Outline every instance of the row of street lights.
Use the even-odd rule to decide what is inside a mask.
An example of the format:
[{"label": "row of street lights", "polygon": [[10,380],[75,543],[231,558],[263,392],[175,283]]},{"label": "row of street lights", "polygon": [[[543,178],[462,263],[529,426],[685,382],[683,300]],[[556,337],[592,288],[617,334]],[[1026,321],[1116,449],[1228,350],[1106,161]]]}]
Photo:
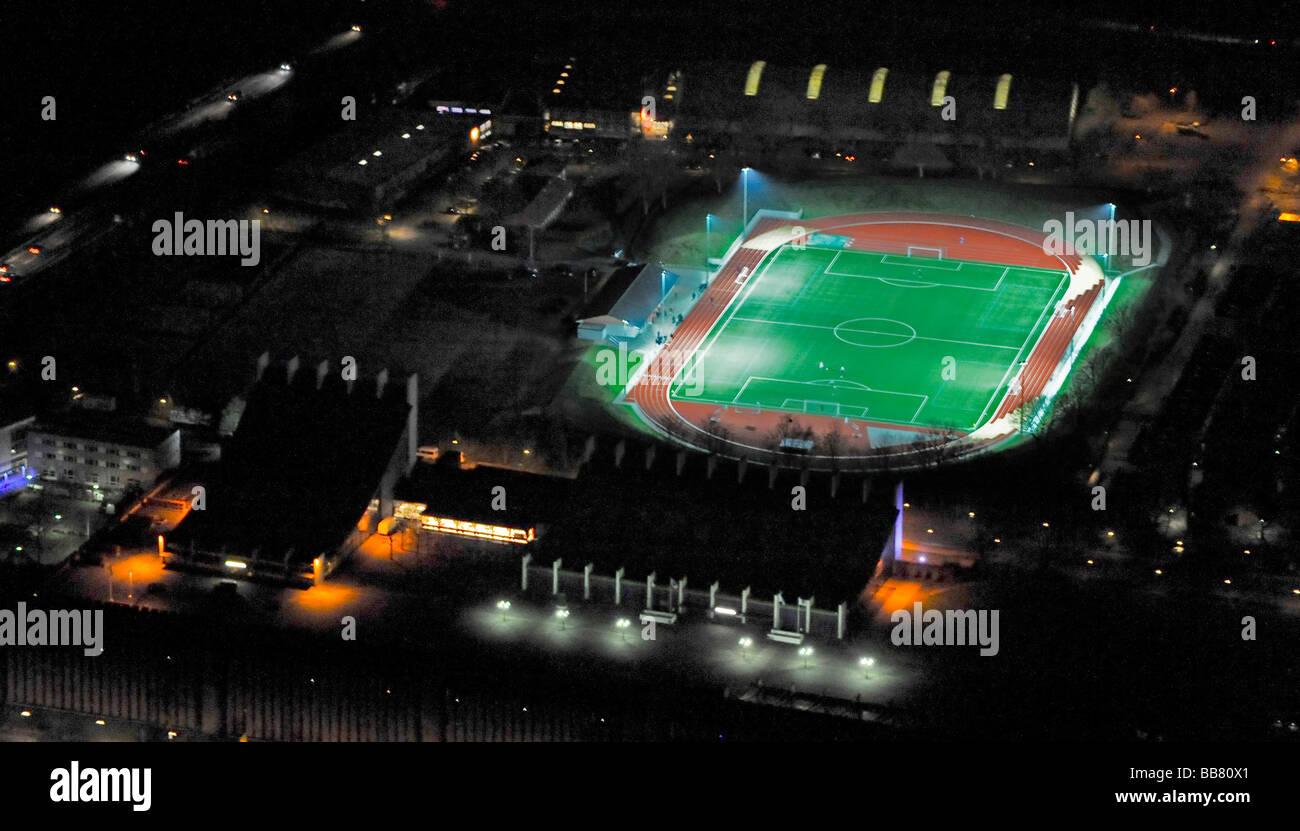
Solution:
[{"label": "row of street lights", "polygon": [[[631,618],[621,617],[615,621],[614,626],[621,633],[624,644],[628,642],[627,633],[632,624]],[[864,656],[859,658],[858,664],[863,670],[863,678],[870,678],[870,670],[875,664],[875,658]],[[806,645],[799,648],[798,653],[803,659],[803,667],[808,669],[811,657],[815,654],[814,646]],[[743,636],[737,641],[744,657],[748,661],[748,654],[754,643],[753,638],[749,636]],[[560,607],[555,610],[555,616],[560,622],[561,630],[567,630],[566,622],[570,615],[570,610],[566,607]],[[506,614],[512,607],[511,601],[503,599],[498,601],[496,605],[501,614],[502,623],[506,621]]]}]

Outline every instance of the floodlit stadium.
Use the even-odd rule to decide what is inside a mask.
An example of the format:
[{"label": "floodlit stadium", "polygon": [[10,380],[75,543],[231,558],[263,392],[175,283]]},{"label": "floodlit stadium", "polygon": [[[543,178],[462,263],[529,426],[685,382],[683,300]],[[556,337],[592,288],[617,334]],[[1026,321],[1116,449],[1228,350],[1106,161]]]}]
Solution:
[{"label": "floodlit stadium", "polygon": [[871,213],[809,219],[763,211],[750,224],[672,337],[632,378],[624,398],[652,428],[686,444],[741,457],[792,451],[823,462],[847,460],[901,466],[927,463],[939,452],[951,457],[999,447],[1039,428],[1055,395],[1113,293],[1114,284],[1090,256],[1046,254],[1041,231],[985,219],[931,214]]}]

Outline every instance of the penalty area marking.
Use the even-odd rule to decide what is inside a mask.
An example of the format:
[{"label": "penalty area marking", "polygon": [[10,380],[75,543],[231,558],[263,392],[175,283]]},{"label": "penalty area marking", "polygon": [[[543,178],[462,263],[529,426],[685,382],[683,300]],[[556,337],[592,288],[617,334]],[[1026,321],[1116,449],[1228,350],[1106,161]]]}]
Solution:
[{"label": "penalty area marking", "polygon": [[[736,409],[747,406],[741,402],[751,383],[771,382],[769,383],[794,385],[824,389],[826,378],[809,381],[797,381],[789,379],[750,375],[728,405]],[[882,395],[920,399],[920,401],[908,422],[900,422],[885,418],[880,421],[895,423],[913,423],[927,404],[930,396],[926,394],[904,392],[870,387],[858,382],[850,382],[855,385],[851,387],[846,385],[845,389],[870,392]],[[821,404],[830,404],[834,402],[822,402],[815,398],[805,399],[786,397],[780,409],[784,409],[785,402],[805,402],[810,401]],[[855,406],[840,402],[839,407],[844,408]],[[867,405],[862,405],[864,414],[868,409]],[[759,409],[765,409],[760,405]]]},{"label": "penalty area marking", "polygon": [[944,260],[940,259],[934,260],[921,261],[911,258],[910,254],[901,261],[897,259],[896,255],[884,254],[881,260],[882,264],[916,268],[918,269],[954,272],[962,269],[963,261]]}]

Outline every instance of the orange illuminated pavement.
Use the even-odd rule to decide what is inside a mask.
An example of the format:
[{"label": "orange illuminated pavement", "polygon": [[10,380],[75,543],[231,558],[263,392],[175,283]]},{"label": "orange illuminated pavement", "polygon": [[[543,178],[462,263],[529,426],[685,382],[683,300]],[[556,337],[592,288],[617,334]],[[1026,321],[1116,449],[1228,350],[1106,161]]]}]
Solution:
[{"label": "orange illuminated pavement", "polygon": [[157,554],[152,552],[132,555],[113,561],[110,566],[113,579],[124,580],[133,579],[138,582],[150,582],[160,579],[164,573],[162,560]]},{"label": "orange illuminated pavement", "polygon": [[879,607],[878,617],[887,620],[892,613],[900,609],[911,609],[913,604],[918,601],[923,603],[937,593],[937,589],[929,588],[917,581],[900,580],[891,578],[885,581],[875,592],[872,599]]},{"label": "orange illuminated pavement", "polygon": [[288,595],[292,604],[305,612],[331,612],[339,610],[356,601],[359,595],[358,590],[351,586],[334,583],[322,583]]}]

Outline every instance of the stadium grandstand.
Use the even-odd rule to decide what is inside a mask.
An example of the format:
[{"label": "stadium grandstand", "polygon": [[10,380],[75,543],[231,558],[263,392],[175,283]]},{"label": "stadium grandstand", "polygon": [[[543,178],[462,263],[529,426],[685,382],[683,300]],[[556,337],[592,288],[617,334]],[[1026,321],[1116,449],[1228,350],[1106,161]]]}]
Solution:
[{"label": "stadium grandstand", "polygon": [[[1009,73],[992,76],[971,75],[954,68],[938,67],[927,73],[868,66],[853,67],[811,63],[806,66],[775,66],[760,60],[749,63],[713,63],[690,67],[672,75],[660,93],[675,131],[715,132],[899,143],[919,139],[941,144],[981,144],[992,141],[1005,146],[1062,150],[1068,143],[1078,102],[1078,85],[1032,79]],[[944,118],[947,103],[954,105],[956,118]],[[676,87],[668,99],[667,86]]]},{"label": "stadium grandstand", "polygon": [[675,66],[600,65],[590,60],[570,59],[538,69],[536,107],[530,114],[542,118],[542,131],[556,138],[660,138],[701,140],[724,135],[732,142],[803,139],[811,142],[876,142],[889,147],[920,143],[944,146],[995,147],[1032,151],[1063,150],[1068,146],[1082,95],[1078,85],[1065,80],[1048,80],[1019,74],[1012,68],[993,75],[966,72],[956,65],[919,69],[863,64],[855,66],[825,63],[812,58],[804,65],[777,65],[760,59],[748,62],[713,61]]}]

